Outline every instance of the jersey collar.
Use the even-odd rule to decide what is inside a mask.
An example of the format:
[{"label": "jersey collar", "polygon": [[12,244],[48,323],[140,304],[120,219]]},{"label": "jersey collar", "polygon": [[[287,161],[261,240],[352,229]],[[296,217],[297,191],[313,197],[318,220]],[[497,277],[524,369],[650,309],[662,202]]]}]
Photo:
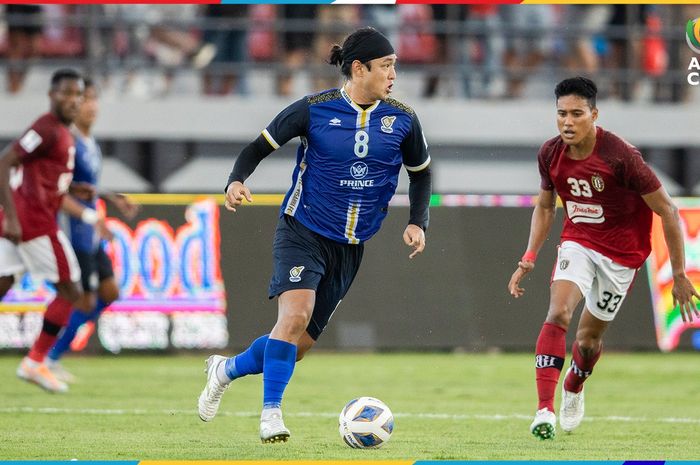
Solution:
[{"label": "jersey collar", "polygon": [[347,92],[344,86],[340,90],[342,95],[346,102],[358,112],[370,112],[377,107],[381,100],[378,100],[373,104],[365,110],[360,106],[354,102]]},{"label": "jersey collar", "polygon": [[378,100],[368,108],[364,109],[354,102],[347,92],[344,86],[340,89],[341,94],[344,99],[351,107],[357,111],[357,128],[365,128],[369,121],[370,113],[376,108],[382,100]]}]

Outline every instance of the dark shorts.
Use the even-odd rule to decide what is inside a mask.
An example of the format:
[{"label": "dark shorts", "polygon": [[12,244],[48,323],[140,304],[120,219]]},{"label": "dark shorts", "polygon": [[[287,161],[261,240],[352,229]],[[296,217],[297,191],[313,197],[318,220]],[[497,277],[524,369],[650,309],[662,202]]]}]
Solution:
[{"label": "dark shorts", "polygon": [[273,275],[270,282],[269,291],[270,299],[286,291],[297,289],[312,289],[316,291],[316,300],[311,320],[306,331],[315,341],[320,336],[336,308],[349,289],[359,269],[364,249],[363,244],[343,244],[326,238],[308,229],[291,216],[283,215],[278,224],[273,243]]},{"label": "dark shorts", "polygon": [[93,292],[97,291],[100,282],[114,276],[112,263],[102,246],[97,251],[92,253],[82,252],[76,251],[76,255],[81,269],[81,283],[85,292]]},{"label": "dark shorts", "polygon": [[9,33],[21,33],[29,35],[39,35],[43,32],[41,24],[42,14],[42,7],[38,5],[10,4],[5,6],[5,11]]}]

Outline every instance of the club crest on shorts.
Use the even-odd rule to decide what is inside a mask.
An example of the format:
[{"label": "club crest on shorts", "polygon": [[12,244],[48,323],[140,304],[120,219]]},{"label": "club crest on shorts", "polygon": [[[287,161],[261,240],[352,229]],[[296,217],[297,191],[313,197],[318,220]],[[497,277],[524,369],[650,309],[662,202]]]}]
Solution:
[{"label": "club crest on shorts", "polygon": [[381,118],[381,120],[382,125],[381,130],[382,131],[386,133],[392,133],[393,131],[392,125],[396,119],[396,116],[385,116]]},{"label": "club crest on shorts", "polygon": [[305,268],[304,266],[295,266],[297,267],[292,267],[289,272],[290,276],[289,278],[290,282],[296,282],[294,283],[301,281],[301,276],[300,276],[302,272]]},{"label": "club crest on shorts", "polygon": [[567,269],[570,263],[568,259],[562,259],[559,264],[559,267],[562,271]]},{"label": "club crest on shorts", "polygon": [[601,192],[603,191],[605,186],[604,183],[603,178],[597,173],[595,173],[592,177],[591,179],[592,185],[596,191]]}]

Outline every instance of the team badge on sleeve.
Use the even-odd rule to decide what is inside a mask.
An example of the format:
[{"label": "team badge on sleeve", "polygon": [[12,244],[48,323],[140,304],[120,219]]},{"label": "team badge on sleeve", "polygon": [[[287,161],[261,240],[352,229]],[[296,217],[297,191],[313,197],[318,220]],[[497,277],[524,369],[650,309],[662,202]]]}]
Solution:
[{"label": "team badge on sleeve", "polygon": [[603,178],[597,173],[596,173],[591,177],[592,185],[596,191],[601,192],[603,191],[605,186],[604,183]]},{"label": "team badge on sleeve", "polygon": [[292,282],[296,282],[294,283],[301,281],[301,277],[300,276],[302,272],[305,268],[304,266],[298,266],[290,268],[290,274],[289,280]]},{"label": "team badge on sleeve", "polygon": [[382,131],[386,133],[392,133],[393,131],[392,125],[396,119],[396,116],[385,116],[381,118],[381,120],[382,125],[381,130]]}]

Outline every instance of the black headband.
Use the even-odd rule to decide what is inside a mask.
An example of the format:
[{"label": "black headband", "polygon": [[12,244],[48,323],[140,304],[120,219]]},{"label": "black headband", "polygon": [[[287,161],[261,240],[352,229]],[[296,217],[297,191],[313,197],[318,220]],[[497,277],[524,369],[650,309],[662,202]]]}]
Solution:
[{"label": "black headband", "polygon": [[395,53],[391,44],[387,38],[378,31],[375,30],[350,46],[344,47],[342,52],[343,62],[348,63],[352,63],[355,59],[363,63]]}]

